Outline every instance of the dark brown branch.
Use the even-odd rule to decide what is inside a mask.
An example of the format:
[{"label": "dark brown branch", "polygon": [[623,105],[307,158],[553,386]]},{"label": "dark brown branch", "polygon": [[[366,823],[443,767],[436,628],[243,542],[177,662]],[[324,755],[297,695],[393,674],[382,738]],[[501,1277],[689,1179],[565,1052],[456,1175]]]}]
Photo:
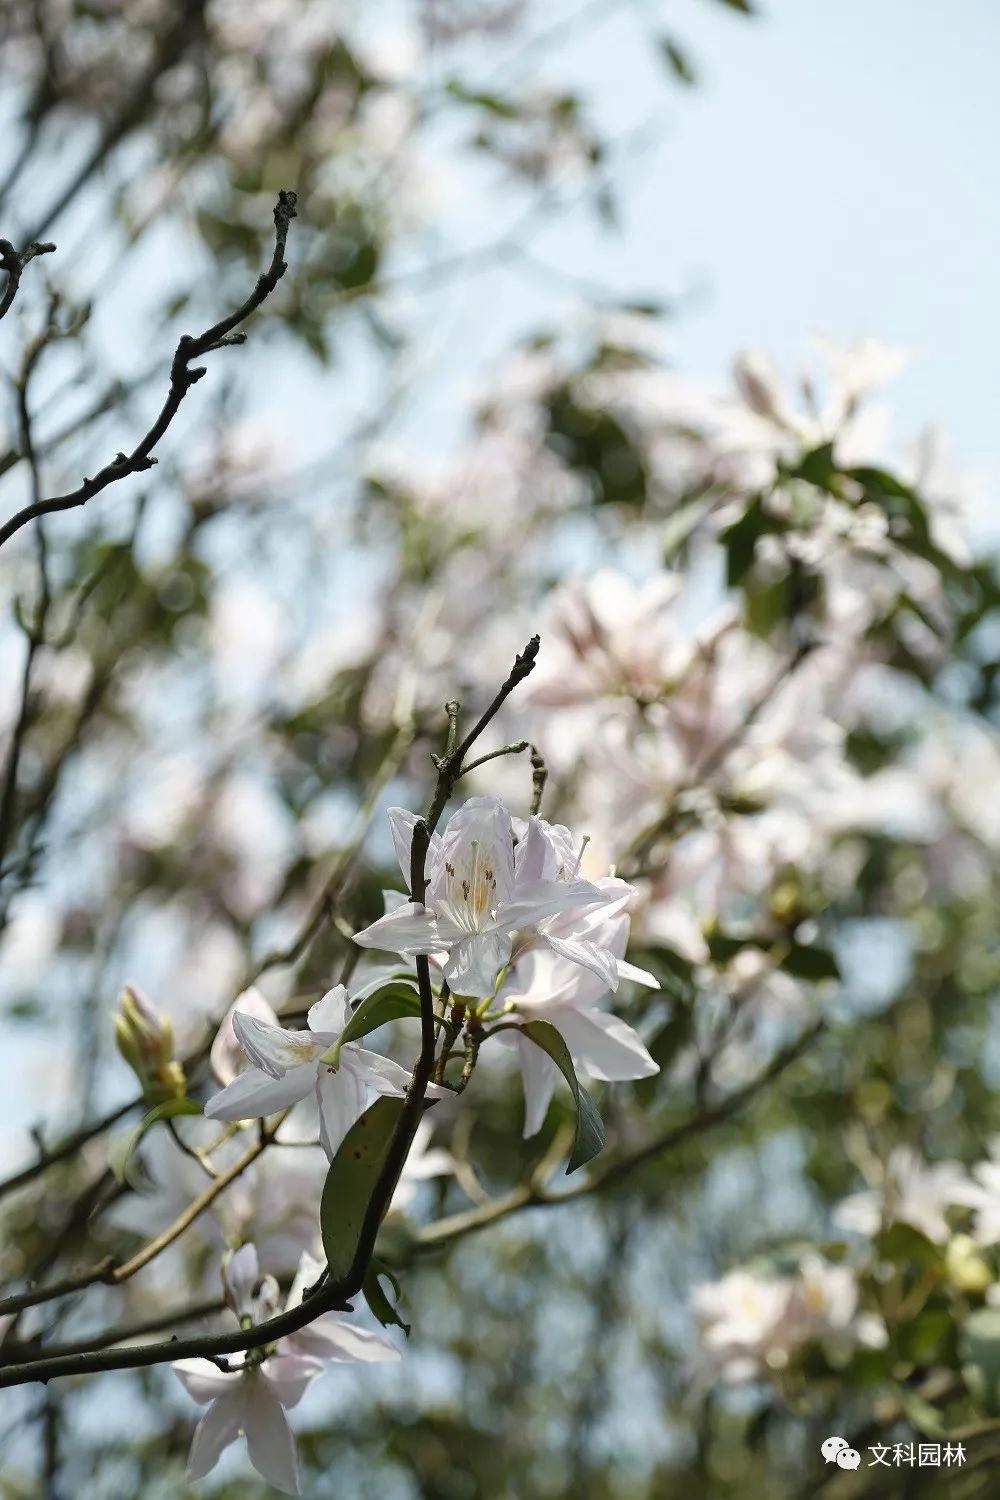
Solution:
[{"label": "dark brown branch", "polygon": [[272,293],[287,269],[284,254],[290,222],[295,216],[296,194],[282,190],[274,211],[275,247],[270,266],[260,275],[252,292],[239,308],[198,336],[183,335],[179,341],[171,365],[168,394],[152,426],[130,454],[120,453],[92,477],[87,479],[74,491],[31,504],[20,511],[0,529],[0,547],[25,525],[38,516],[80,507],[113,483],[150,469],[156,462],[151,453],[167,431],[188,391],[206,372],[205,367],[193,363],[208,353],[244,341],[246,335],[235,331]]},{"label": "dark brown branch", "polygon": [[3,293],[0,297],[0,320],[6,315],[14,301],[24,268],[30,261],[40,255],[53,252],[57,247],[51,242],[30,242],[23,251],[18,252],[10,241],[0,238],[0,269],[6,272],[7,278]]}]

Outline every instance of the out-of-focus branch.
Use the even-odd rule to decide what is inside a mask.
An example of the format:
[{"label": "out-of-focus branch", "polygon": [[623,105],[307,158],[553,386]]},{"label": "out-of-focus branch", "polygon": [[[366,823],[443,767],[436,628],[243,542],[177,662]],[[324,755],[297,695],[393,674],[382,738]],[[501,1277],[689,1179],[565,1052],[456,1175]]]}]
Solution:
[{"label": "out-of-focus branch", "polygon": [[645,1163],[726,1121],[761,1094],[809,1049],[826,1028],[820,1019],[805,1030],[791,1043],[777,1053],[755,1078],[717,1102],[706,1106],[681,1123],[665,1131],[643,1146],[609,1164],[583,1181],[563,1191],[553,1192],[544,1185],[555,1165],[547,1158],[526,1184],[519,1185],[504,1197],[441,1220],[422,1229],[415,1238],[418,1250],[429,1251],[475,1232],[526,1208],[557,1206],[596,1194],[621,1182]]},{"label": "out-of-focus branch", "polygon": [[272,293],[287,269],[284,253],[291,219],[295,217],[296,193],[281,190],[274,212],[275,246],[270,266],[259,277],[253,290],[240,307],[196,337],[183,335],[178,344],[171,365],[168,394],[153,424],[131,453],[119,453],[114,460],[67,494],[35,502],[24,508],[0,528],[0,546],[35,517],[82,506],[110,485],[132,475],[146,471],[157,462],[151,453],[167,431],[188,391],[206,372],[206,368],[192,363],[210,352],[244,342],[246,335],[236,330]]}]

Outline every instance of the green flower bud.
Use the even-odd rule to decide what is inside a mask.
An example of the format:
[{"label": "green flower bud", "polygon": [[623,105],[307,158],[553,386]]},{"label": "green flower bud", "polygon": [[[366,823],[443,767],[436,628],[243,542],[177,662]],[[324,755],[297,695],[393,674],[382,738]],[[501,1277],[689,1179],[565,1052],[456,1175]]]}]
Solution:
[{"label": "green flower bud", "polygon": [[136,1075],[147,1103],[154,1106],[185,1095],[186,1081],[182,1065],[173,1058],[173,1030],[169,1017],[161,1015],[151,1002],[129,985],[123,990],[115,1020],[115,1041],[120,1054]]}]

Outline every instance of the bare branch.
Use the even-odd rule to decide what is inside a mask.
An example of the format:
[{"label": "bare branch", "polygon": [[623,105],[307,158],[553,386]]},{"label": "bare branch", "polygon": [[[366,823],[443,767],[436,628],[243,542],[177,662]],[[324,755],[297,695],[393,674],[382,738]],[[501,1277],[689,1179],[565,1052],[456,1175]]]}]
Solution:
[{"label": "bare branch", "polygon": [[3,294],[0,298],[0,320],[6,315],[15,299],[24,267],[37,256],[55,251],[56,247],[53,242],[30,242],[23,251],[18,252],[10,241],[0,238],[0,268],[7,273],[7,279]]},{"label": "bare branch", "polygon": [[287,268],[284,254],[290,222],[296,215],[296,193],[281,190],[274,212],[275,246],[270,266],[260,275],[252,292],[237,310],[196,337],[184,334],[179,341],[171,365],[169,390],[163,406],[151,427],[130,454],[120,453],[91,478],[86,478],[78,488],[66,494],[33,503],[16,514],[0,530],[0,546],[31,520],[38,516],[80,507],[114,482],[149,469],[157,462],[151,453],[167,431],[188,391],[206,372],[205,367],[192,363],[208,353],[244,341],[245,335],[234,331],[259,307],[274,290]]}]

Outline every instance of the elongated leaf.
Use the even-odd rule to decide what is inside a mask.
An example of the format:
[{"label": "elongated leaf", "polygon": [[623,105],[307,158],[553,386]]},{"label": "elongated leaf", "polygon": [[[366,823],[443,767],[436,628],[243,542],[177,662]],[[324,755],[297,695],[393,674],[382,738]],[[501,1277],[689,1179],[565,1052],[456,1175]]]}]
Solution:
[{"label": "elongated leaf", "polygon": [[406,1324],[382,1287],[381,1278],[387,1279],[391,1285],[395,1297],[399,1299],[401,1295],[400,1283],[394,1273],[385,1263],[373,1258],[366,1275],[362,1290],[370,1310],[383,1327],[392,1326],[399,1326],[408,1337],[411,1331],[411,1325]]},{"label": "elongated leaf", "polygon": [[569,1085],[576,1108],[576,1127],[573,1147],[567,1167],[567,1176],[601,1152],[607,1142],[602,1120],[590,1097],[579,1083],[568,1047],[558,1030],[549,1022],[538,1020],[524,1024],[522,1031],[554,1061]]},{"label": "elongated leaf", "polygon": [[195,1115],[203,1113],[201,1106],[189,1098],[183,1097],[168,1100],[150,1110],[139,1123],[112,1143],[109,1153],[109,1165],[119,1185],[127,1181],[127,1171],[132,1155],[145,1133],[158,1121],[182,1115]]},{"label": "elongated leaf", "polygon": [[405,1101],[394,1097],[380,1097],[353,1125],[341,1145],[329,1169],[321,1198],[320,1225],[324,1248],[331,1274],[336,1279],[346,1274],[352,1266],[358,1247],[364,1222],[375,1185],[384,1167],[391,1141]]},{"label": "elongated leaf", "polygon": [[341,1044],[357,1040],[393,1020],[420,1015],[420,1000],[416,989],[400,981],[392,981],[364,999],[353,1013],[340,1038]]}]

